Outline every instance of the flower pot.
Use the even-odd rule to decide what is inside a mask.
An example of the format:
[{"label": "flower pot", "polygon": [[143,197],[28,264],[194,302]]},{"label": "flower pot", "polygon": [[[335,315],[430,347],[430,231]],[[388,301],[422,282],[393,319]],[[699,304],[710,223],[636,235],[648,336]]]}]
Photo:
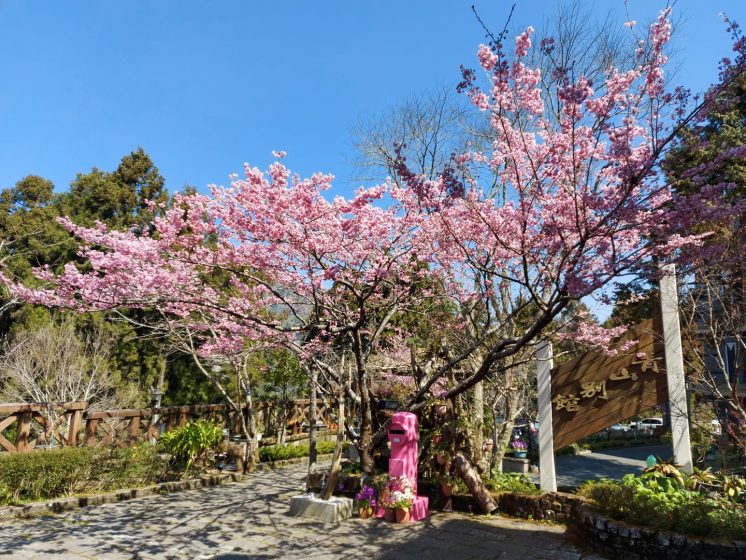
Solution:
[{"label": "flower pot", "polygon": [[527,452],[525,451],[513,451],[513,456],[517,458],[526,458],[527,456]]},{"label": "flower pot", "polygon": [[358,516],[362,519],[367,519],[371,517],[372,516],[372,512],[370,508],[369,508],[362,507],[358,509]]},{"label": "flower pot", "polygon": [[395,511],[395,519],[397,523],[408,523],[410,520],[410,513],[409,509],[397,508]]},{"label": "flower pot", "polygon": [[441,492],[441,493],[444,497],[448,497],[452,496],[453,492],[453,486],[449,484],[443,483],[440,488]]},{"label": "flower pot", "polygon": [[396,510],[393,508],[385,508],[384,520],[392,522],[396,521]]}]

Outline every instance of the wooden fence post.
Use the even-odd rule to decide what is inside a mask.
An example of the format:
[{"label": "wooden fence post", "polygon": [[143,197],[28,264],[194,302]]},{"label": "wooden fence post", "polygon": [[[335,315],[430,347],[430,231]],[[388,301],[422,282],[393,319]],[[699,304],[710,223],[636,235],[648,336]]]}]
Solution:
[{"label": "wooden fence post", "polygon": [[87,421],[85,433],[85,445],[91,447],[95,446],[95,438],[98,426],[100,420],[97,418],[93,419],[88,419]]},{"label": "wooden fence post", "polygon": [[128,441],[130,445],[132,445],[137,442],[138,435],[140,427],[140,416],[132,416],[129,423],[128,436]]},{"label": "wooden fence post", "polygon": [[18,426],[16,438],[16,447],[17,451],[22,452],[27,451],[32,417],[32,412],[21,412],[18,416]]},{"label": "wooden fence post", "polygon": [[79,434],[82,426],[82,422],[83,410],[79,409],[72,411],[69,428],[67,440],[70,447],[77,447],[79,443]]}]

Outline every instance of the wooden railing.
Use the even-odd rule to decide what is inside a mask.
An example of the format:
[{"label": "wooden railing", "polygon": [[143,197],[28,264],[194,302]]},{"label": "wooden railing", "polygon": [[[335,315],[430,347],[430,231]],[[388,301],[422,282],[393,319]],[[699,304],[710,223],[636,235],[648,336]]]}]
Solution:
[{"label": "wooden railing", "polygon": [[[218,422],[233,435],[240,435],[240,417],[235,409],[226,404],[95,411],[86,411],[87,403],[83,402],[65,403],[20,403],[0,404],[0,450],[8,452],[22,452],[44,447],[74,447],[81,445],[96,447],[114,446],[127,447],[139,442],[156,439],[164,432],[199,418],[209,419]],[[294,400],[285,404],[286,418],[285,432],[295,436],[300,435],[310,416],[310,400]],[[276,435],[280,429],[277,425],[278,412],[283,409],[280,402],[255,402],[255,411],[265,430],[269,429],[269,435]],[[318,402],[317,407],[317,418],[323,422],[328,429],[336,429],[335,420],[332,415],[333,403]]]},{"label": "wooden railing", "polygon": [[[0,404],[0,448],[10,452],[20,452],[29,451],[38,446],[58,444],[64,446],[77,446],[79,442],[79,435],[81,430],[83,413],[88,403],[83,402],[71,402],[69,403],[55,403],[33,404],[20,403]],[[15,434],[11,441],[5,436],[14,430]]]}]

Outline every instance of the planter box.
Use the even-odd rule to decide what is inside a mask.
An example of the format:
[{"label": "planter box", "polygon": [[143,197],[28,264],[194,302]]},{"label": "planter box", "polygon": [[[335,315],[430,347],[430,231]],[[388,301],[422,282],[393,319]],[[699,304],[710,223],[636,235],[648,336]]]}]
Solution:
[{"label": "planter box", "polygon": [[525,474],[530,472],[531,461],[527,458],[503,457],[503,472],[508,473],[520,473]]}]

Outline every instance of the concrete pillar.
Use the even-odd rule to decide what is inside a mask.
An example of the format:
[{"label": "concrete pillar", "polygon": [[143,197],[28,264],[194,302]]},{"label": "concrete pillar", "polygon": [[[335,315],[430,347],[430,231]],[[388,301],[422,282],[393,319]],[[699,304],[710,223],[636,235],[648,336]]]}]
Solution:
[{"label": "concrete pillar", "polygon": [[553,366],[553,352],[551,342],[547,341],[540,341],[536,355],[537,367],[538,405],[539,439],[540,481],[542,492],[557,492],[553,443],[552,410],[551,381],[551,370]]}]

